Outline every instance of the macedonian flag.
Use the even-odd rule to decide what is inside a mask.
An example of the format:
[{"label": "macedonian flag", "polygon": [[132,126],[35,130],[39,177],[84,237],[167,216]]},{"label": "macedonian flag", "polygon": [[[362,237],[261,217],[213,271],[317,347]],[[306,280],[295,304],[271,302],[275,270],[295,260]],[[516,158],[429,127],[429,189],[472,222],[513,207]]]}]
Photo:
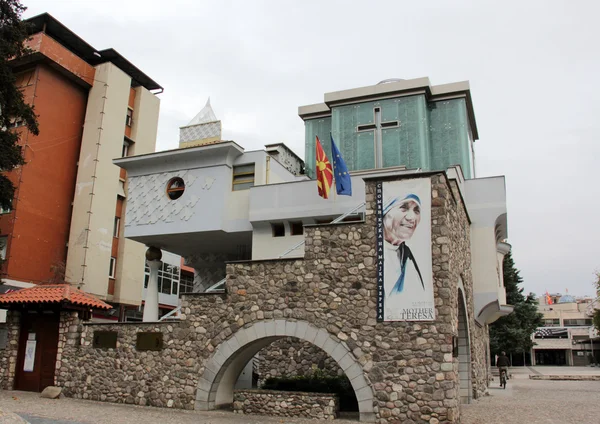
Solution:
[{"label": "macedonian flag", "polygon": [[317,135],[316,140],[316,172],[317,178],[318,194],[325,199],[328,199],[333,180],[333,172],[331,163],[329,162]]}]

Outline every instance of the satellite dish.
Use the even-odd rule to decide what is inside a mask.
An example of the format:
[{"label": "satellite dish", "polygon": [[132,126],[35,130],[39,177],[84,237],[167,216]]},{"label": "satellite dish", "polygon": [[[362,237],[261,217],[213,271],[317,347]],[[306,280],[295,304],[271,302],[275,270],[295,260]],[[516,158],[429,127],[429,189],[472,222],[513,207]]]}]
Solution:
[{"label": "satellite dish", "polygon": [[377,85],[389,83],[396,82],[404,81],[404,79],[396,78],[389,78],[391,79],[386,79],[379,82]]}]

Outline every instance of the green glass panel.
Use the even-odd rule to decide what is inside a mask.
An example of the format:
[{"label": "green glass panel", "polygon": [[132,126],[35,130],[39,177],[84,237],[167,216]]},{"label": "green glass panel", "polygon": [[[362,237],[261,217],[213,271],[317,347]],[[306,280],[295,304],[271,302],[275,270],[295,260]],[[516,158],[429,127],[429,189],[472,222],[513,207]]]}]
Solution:
[{"label": "green glass panel", "polygon": [[399,121],[399,127],[382,128],[383,167],[403,166],[410,168],[427,168],[429,161],[428,149],[427,110],[424,96],[411,96],[381,101],[382,115],[382,123]]},{"label": "green glass panel", "polygon": [[[374,139],[373,132],[365,132],[361,133],[358,133],[356,139],[356,154],[355,169],[373,169],[375,166],[375,156]],[[345,156],[342,150],[342,155],[345,161]]]},{"label": "green glass panel", "polygon": [[329,159],[331,156],[330,139],[329,135],[331,130],[332,117],[327,117],[325,118],[319,118],[305,121],[305,161],[306,175],[312,179],[316,179],[315,169],[316,161],[315,157],[316,153],[316,136],[318,136]]},{"label": "green glass panel", "polygon": [[332,112],[332,134],[349,170],[372,169],[375,163],[374,148],[374,131],[357,132],[357,127],[361,125],[374,124],[374,102],[369,103],[359,104],[335,107]]},{"label": "green glass panel", "polygon": [[430,154],[431,158],[431,169],[436,170],[445,170],[450,166],[460,164],[466,178],[472,178],[472,167],[469,152],[470,145],[468,131],[468,122],[465,99],[453,99],[434,102],[429,105]]}]

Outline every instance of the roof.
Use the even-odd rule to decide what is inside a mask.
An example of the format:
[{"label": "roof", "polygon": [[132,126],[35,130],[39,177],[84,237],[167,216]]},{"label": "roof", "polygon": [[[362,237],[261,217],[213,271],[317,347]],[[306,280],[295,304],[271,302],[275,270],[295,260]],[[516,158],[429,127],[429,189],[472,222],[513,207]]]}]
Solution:
[{"label": "roof", "polygon": [[65,306],[87,307],[97,309],[110,309],[113,307],[98,299],[92,295],[84,292],[66,283],[63,284],[41,285],[10,292],[0,295],[0,305],[5,307],[13,305],[58,304]]},{"label": "roof", "polygon": [[210,96],[207,102],[203,109],[185,126],[190,126],[208,123],[217,121],[217,118],[211,106],[210,101]]},{"label": "roof", "polygon": [[113,49],[98,50],[86,42],[63,24],[48,13],[44,13],[25,20],[30,25],[28,30],[30,35],[42,32],[46,33],[66,48],[88,63],[93,66],[108,62],[112,63],[128,75],[139,85],[143,86],[148,90],[164,89],[161,86]]},{"label": "roof", "polygon": [[331,116],[331,109],[337,106],[347,105],[396,97],[423,94],[431,101],[437,101],[458,98],[465,98],[469,122],[474,140],[479,140],[469,82],[465,81],[432,86],[428,77],[407,80],[399,79],[385,80],[375,85],[343,90],[324,94],[324,103],[302,106],[298,107],[298,114],[304,120],[314,119],[324,117]]}]

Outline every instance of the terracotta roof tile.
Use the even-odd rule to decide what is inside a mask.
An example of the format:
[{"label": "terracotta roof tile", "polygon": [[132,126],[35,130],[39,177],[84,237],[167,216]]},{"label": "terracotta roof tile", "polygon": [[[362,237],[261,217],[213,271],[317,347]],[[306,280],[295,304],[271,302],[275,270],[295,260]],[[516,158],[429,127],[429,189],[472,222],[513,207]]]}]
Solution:
[{"label": "terracotta roof tile", "polygon": [[78,306],[83,306],[98,309],[110,309],[113,307],[98,299],[92,295],[84,292],[66,283],[64,284],[40,285],[11,292],[0,295],[0,306],[36,304],[49,303],[57,303]]}]

